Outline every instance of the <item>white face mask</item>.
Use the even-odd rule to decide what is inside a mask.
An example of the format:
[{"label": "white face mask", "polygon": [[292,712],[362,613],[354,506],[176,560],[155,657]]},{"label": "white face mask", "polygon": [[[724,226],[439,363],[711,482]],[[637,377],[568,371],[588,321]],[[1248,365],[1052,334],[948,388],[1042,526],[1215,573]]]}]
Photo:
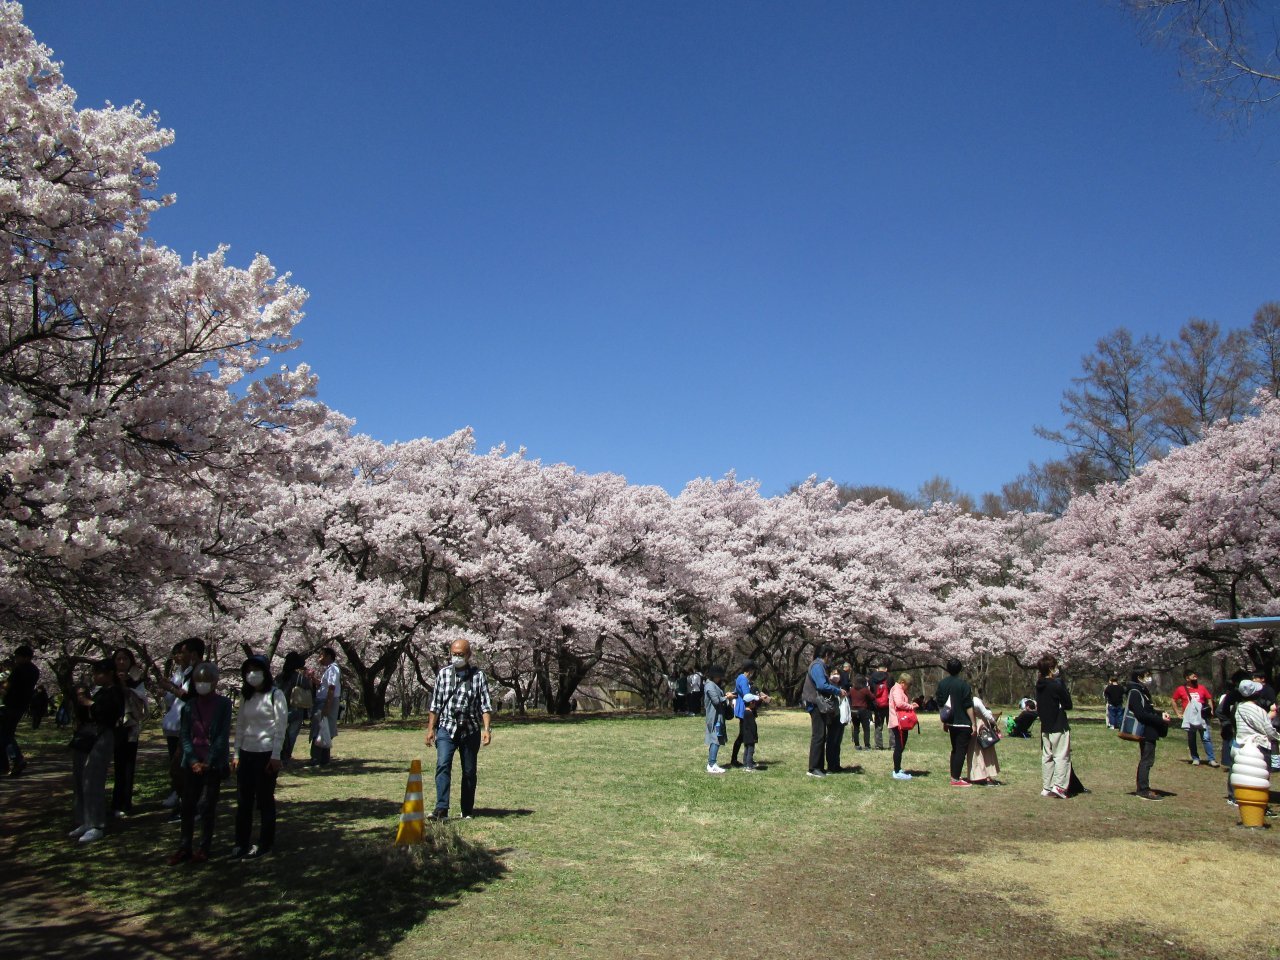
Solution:
[{"label": "white face mask", "polygon": [[196,692],[200,695],[208,695],[213,689],[213,684],[208,682],[198,682],[194,684]]},{"label": "white face mask", "polygon": [[1149,675],[1142,677],[1142,683],[1145,685],[1150,685],[1153,681],[1153,677]]},{"label": "white face mask", "polygon": [[465,668],[468,662],[466,657],[454,655],[451,661],[454,668],[458,670],[461,670]]},{"label": "white face mask", "polygon": [[248,685],[256,689],[261,687],[265,680],[265,676],[263,672],[259,670],[252,670],[247,673],[245,678]]}]

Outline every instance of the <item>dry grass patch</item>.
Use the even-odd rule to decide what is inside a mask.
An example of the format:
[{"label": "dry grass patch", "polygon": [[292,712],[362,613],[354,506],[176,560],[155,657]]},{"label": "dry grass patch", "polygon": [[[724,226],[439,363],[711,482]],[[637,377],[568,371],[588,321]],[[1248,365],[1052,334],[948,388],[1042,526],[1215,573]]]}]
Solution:
[{"label": "dry grass patch", "polygon": [[932,870],[937,879],[989,889],[1022,915],[1049,920],[1074,933],[1086,935],[1100,928],[1132,927],[1138,923],[1163,940],[1192,944],[1221,956],[1273,956],[1275,947],[1269,909],[1187,910],[1189,891],[1212,891],[1212,903],[1253,903],[1259,882],[1274,870],[1274,857],[1212,841],[1170,842],[1114,839],[1002,844],[991,852],[966,857],[958,876],[953,868]]}]

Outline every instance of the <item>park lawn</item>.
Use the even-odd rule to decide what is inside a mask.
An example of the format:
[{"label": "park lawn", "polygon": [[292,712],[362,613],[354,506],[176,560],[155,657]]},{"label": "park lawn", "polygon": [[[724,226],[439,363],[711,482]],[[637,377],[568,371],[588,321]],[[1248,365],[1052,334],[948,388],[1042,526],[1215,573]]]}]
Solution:
[{"label": "park lawn", "polygon": [[[1092,794],[1065,802],[1039,797],[1039,740],[1002,742],[1005,787],[957,789],[947,784],[947,740],[932,717],[908,745],[905,767],[928,773],[908,783],[891,780],[889,752],[844,752],[862,771],[816,780],[805,776],[809,718],[794,711],[772,711],[760,718],[762,772],[707,775],[700,718],[620,717],[496,723],[494,743],[481,753],[477,819],[428,825],[428,844],[408,850],[392,846],[410,758],[431,763],[417,724],[343,729],[329,769],[286,774],[281,780],[278,852],[267,861],[228,861],[235,797],[225,791],[213,862],[202,868],[164,866],[177,837],[153,802],[163,790],[154,742],[140,793],[145,811],[87,850],[65,840],[70,800],[64,787],[24,823],[14,857],[55,891],[87,890],[96,906],[138,925],[220,945],[226,955],[425,958],[687,957],[749,953],[765,957],[818,952],[860,957],[969,958],[1018,957],[1277,958],[1280,951],[1264,920],[1275,911],[1266,897],[1247,910],[1253,889],[1267,889],[1280,841],[1276,831],[1237,830],[1220,770],[1189,767],[1178,731],[1161,744],[1152,784],[1177,795],[1157,804],[1131,797],[1137,747],[1082,719],[1073,732],[1076,766]],[[50,743],[41,764],[65,761]]]}]

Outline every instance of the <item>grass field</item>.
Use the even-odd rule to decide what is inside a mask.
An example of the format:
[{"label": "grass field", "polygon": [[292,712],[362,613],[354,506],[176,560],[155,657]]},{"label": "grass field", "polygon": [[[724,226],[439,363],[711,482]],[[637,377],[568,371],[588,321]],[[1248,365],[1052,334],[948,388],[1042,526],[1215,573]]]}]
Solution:
[{"label": "grass field", "polygon": [[32,752],[34,777],[3,783],[3,879],[12,889],[41,890],[51,915],[85,905],[163,955],[189,955],[191,947],[228,956],[450,958],[821,956],[941,958],[1276,958],[1274,875],[1280,832],[1238,830],[1221,771],[1187,765],[1180,735],[1162,742],[1152,783],[1175,795],[1155,804],[1131,796],[1137,748],[1082,717],[1072,730],[1076,767],[1092,793],[1063,803],[1039,797],[1039,740],[1001,743],[1005,786],[956,790],[948,785],[945,736],[931,718],[909,746],[905,767],[928,773],[908,783],[891,780],[889,752],[844,752],[861,771],[817,780],[805,776],[809,719],[802,713],[776,710],[760,718],[762,773],[707,776],[700,718],[640,717],[496,724],[493,744],[481,752],[477,819],[428,825],[429,843],[408,850],[392,846],[410,758],[434,765],[417,725],[343,729],[329,769],[286,774],[279,785],[280,823],[276,854],[264,861],[229,861],[234,795],[225,791],[212,862],[202,867],[164,865],[177,840],[156,802],[164,791],[157,741],[149,742],[140,774],[141,813],[87,849],[68,840],[70,791],[63,735],[43,731]]}]

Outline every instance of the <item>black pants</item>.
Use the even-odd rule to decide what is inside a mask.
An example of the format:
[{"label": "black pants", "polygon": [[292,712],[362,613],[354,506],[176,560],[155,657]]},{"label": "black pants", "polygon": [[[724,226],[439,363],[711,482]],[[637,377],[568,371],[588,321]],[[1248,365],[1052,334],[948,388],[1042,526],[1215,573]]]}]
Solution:
[{"label": "black pants", "polygon": [[746,748],[746,765],[751,766],[754,761],[754,748],[758,740],[758,730],[756,718],[748,709],[738,721],[738,732],[732,747],[731,764],[736,764],[740,750],[744,745]]},{"label": "black pants", "polygon": [[901,760],[910,732],[899,727],[890,729],[893,743],[893,764],[895,773],[901,771]]},{"label": "black pants", "polygon": [[839,720],[838,714],[829,715],[827,725],[825,751],[827,772],[839,772],[841,768],[841,749],[843,737],[844,725]]},{"label": "black pants", "polygon": [[838,731],[840,726],[835,714],[824,714],[815,709],[810,713],[811,721],[811,734],[808,770],[813,771],[820,771],[824,769],[824,761],[829,733],[829,727],[834,725]]},{"label": "black pants", "polygon": [[129,814],[133,809],[133,795],[138,749],[137,741],[130,742],[128,732],[125,728],[117,728],[113,759],[114,765],[114,777],[111,802],[111,811],[119,811]]},{"label": "black pants", "polygon": [[270,851],[274,842],[276,819],[275,791],[278,773],[267,768],[271,757],[270,752],[249,752],[241,751],[237,771],[238,804],[236,813],[235,846],[246,851],[250,845],[255,805],[260,813],[261,825],[258,846],[260,852]]},{"label": "black pants", "polygon": [[172,790],[181,798],[184,790],[184,772],[181,764],[182,752],[181,740],[179,736],[166,734],[165,738],[169,756],[169,771]]},{"label": "black pants", "polygon": [[19,768],[25,764],[25,760],[16,740],[16,731],[21,715],[21,711],[0,709],[0,772],[8,773],[12,764]]},{"label": "black pants", "polygon": [[887,723],[889,710],[887,706],[882,707],[876,706],[873,711],[875,734],[875,747],[877,750],[884,749],[883,736],[883,732]]},{"label": "black pants", "polygon": [[950,762],[950,775],[952,780],[961,780],[972,736],[972,728],[953,726],[949,730],[951,743]]},{"label": "black pants", "polygon": [[199,848],[207,853],[211,844],[218,800],[222,781],[220,774],[208,769],[202,774],[197,774],[185,767],[182,771],[183,788],[181,792],[181,850],[192,851],[195,821],[198,815],[201,822],[201,840]]},{"label": "black pants", "polygon": [[1155,761],[1157,743],[1152,740],[1142,740],[1140,744],[1140,757],[1137,772],[1137,791],[1141,793],[1150,790],[1149,777],[1150,771]]},{"label": "black pants", "polygon": [[852,730],[852,736],[855,747],[860,748],[864,746],[869,749],[872,745],[871,734],[871,725],[872,711],[865,709],[853,710],[850,726]]}]

